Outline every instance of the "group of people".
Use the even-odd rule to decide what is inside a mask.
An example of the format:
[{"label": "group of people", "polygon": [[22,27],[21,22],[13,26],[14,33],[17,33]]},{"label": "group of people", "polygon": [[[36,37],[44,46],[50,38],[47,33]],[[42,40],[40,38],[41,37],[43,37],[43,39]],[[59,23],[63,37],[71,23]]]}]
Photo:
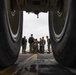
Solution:
[{"label": "group of people", "polygon": [[[46,42],[44,38],[45,37],[40,38],[40,40],[39,41],[33,37],[33,35],[32,33],[28,40],[29,45],[30,53],[44,53],[45,49],[45,46]],[[22,53],[26,53],[27,40],[25,36],[24,37],[23,39],[22,37]],[[46,36],[47,40],[48,51],[50,54],[50,47],[51,43],[49,38],[47,37],[49,36]]]}]

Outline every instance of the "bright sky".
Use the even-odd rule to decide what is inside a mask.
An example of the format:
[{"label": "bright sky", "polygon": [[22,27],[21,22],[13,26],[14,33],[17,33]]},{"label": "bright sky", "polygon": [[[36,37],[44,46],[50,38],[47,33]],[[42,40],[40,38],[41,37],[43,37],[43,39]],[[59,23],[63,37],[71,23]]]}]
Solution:
[{"label": "bright sky", "polygon": [[[48,13],[41,13],[39,14],[39,18],[36,17],[38,16],[32,13],[29,14],[25,12],[22,14],[24,14],[23,21],[23,36],[27,36],[26,37],[28,41],[28,39],[32,33],[35,39],[36,37],[39,41],[39,37],[40,39],[43,35],[45,39],[46,39],[47,34],[49,37],[49,33],[48,22]],[[29,44],[27,47],[27,51],[29,48]]]}]

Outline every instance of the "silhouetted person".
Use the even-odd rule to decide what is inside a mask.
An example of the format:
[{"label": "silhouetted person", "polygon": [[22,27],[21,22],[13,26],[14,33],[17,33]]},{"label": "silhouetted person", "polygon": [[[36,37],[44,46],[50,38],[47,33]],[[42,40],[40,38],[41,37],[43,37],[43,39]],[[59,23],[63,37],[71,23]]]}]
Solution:
[{"label": "silhouetted person", "polygon": [[29,38],[30,50],[31,54],[33,52],[33,48],[34,40],[33,34],[32,33],[30,38],[29,36]]},{"label": "silhouetted person", "polygon": [[34,39],[34,43],[33,50],[34,48],[33,53],[37,53],[38,51],[38,40],[36,39]]},{"label": "silhouetted person", "polygon": [[39,46],[39,52],[42,53],[42,39],[40,37]]},{"label": "silhouetted person", "polygon": [[51,46],[50,38],[47,37],[49,36],[46,36],[47,40],[48,51],[50,54],[50,44]]},{"label": "silhouetted person", "polygon": [[45,46],[46,42],[43,36],[42,38],[42,52],[43,54],[45,50]]},{"label": "silhouetted person", "polygon": [[24,37],[23,39],[22,37],[22,53],[26,53],[26,52],[27,40],[25,36]]}]

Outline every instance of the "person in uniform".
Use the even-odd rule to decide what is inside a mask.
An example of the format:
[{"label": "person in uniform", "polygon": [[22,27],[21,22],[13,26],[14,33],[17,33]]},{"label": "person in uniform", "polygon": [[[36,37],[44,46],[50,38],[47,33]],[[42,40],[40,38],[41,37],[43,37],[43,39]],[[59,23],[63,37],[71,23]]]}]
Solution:
[{"label": "person in uniform", "polygon": [[26,53],[26,52],[27,40],[25,35],[23,39],[22,37],[22,54],[25,53]]},{"label": "person in uniform", "polygon": [[42,53],[42,38],[40,38],[39,45],[39,52]]},{"label": "person in uniform", "polygon": [[29,36],[29,41],[30,53],[34,52],[33,51],[33,49],[34,39],[33,34],[31,34],[30,38]]},{"label": "person in uniform", "polygon": [[43,54],[45,50],[45,46],[46,42],[43,36],[42,38],[42,52]]},{"label": "person in uniform", "polygon": [[47,37],[49,36],[46,36],[47,40],[48,51],[50,54],[50,44],[51,46],[50,38]]},{"label": "person in uniform", "polygon": [[38,51],[38,40],[36,39],[34,39],[34,44],[33,49],[34,47],[33,53],[37,53]]}]

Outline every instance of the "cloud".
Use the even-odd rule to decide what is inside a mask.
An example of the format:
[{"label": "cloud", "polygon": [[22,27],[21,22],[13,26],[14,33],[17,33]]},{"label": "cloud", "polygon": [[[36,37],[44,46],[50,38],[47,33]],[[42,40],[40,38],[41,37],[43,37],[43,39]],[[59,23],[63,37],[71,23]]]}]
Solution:
[{"label": "cloud", "polygon": [[35,36],[36,37],[40,37],[38,36],[42,37],[41,36],[49,35],[48,24],[48,13],[44,14],[46,13],[41,13],[40,12],[39,17],[38,19],[36,15],[31,13],[29,14],[25,12],[24,12],[23,25],[23,36],[26,35],[27,37],[28,38],[32,32]]}]

